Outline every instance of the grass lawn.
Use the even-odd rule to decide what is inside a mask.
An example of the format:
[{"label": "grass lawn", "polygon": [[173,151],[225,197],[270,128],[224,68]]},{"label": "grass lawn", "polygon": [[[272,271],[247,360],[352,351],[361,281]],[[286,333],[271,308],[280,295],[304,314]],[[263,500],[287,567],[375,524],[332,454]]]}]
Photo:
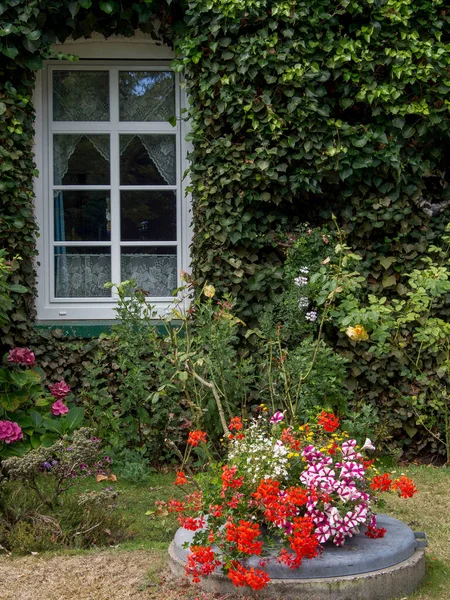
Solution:
[{"label": "grass lawn", "polygon": [[[0,557],[0,579],[3,583],[0,598],[7,600],[70,600],[74,599],[119,600],[142,598],[156,600],[212,600],[219,597],[211,594],[205,594],[184,582],[175,581],[168,572],[166,564],[167,548],[177,526],[174,518],[163,511],[147,516],[146,511],[155,510],[155,500],[165,500],[178,490],[171,483],[174,479],[172,475],[155,475],[144,484],[134,485],[118,481],[118,488],[121,492],[119,503],[119,511],[131,521],[132,538],[113,548],[80,552],[65,552],[23,557]],[[427,553],[427,577],[421,589],[410,598],[417,600],[447,600],[450,596],[448,589],[450,574],[450,469],[413,465],[394,469],[396,477],[403,473],[414,478],[420,493],[411,499],[402,500],[392,494],[386,494],[386,506],[383,511],[404,521],[417,531],[426,531],[429,541]]]}]

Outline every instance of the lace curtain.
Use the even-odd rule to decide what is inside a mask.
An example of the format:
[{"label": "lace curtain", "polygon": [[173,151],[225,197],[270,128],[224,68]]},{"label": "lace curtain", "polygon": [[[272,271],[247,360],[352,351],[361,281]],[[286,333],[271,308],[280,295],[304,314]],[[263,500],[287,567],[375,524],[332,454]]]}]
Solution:
[{"label": "lace curtain", "polygon": [[[54,121],[109,121],[109,73],[105,71],[75,71],[55,71],[54,76],[53,95]],[[132,72],[120,72],[119,89],[119,104],[120,120],[131,122],[167,121],[175,112],[174,75],[169,72],[136,71]],[[111,280],[111,255],[95,253],[68,254],[66,248],[60,248],[55,258],[55,293],[57,298],[83,298],[110,297],[110,291],[104,289],[104,284]],[[145,254],[144,250],[141,254],[123,255],[121,259],[121,279],[136,279],[140,288],[147,290],[152,297],[169,297],[177,284],[177,255]],[[167,184],[175,184],[176,158],[174,135],[139,134],[121,138],[120,155],[124,153],[134,137],[138,137],[155,167]],[[110,163],[110,136],[105,134],[58,134],[54,144],[54,181],[56,185],[63,185],[64,176],[68,173],[70,160],[81,139],[87,138],[104,160]],[[63,198],[60,193],[56,199],[55,227],[60,239],[64,239],[64,213]]]},{"label": "lace curtain", "polygon": [[[110,297],[110,290],[105,290],[104,285],[111,280],[111,254],[92,254],[86,253],[84,254],[58,254],[55,258],[55,295],[59,298],[83,298]],[[141,253],[136,255],[123,255],[121,259],[121,280],[135,279],[139,287],[149,292],[151,297],[165,297],[170,296],[177,285],[177,255],[162,255]]]},{"label": "lace curtain", "polygon": [[[147,152],[148,156],[168,185],[174,184],[174,174],[176,171],[176,162],[175,145],[173,142],[173,136],[163,135],[157,135],[139,134],[134,136],[127,135],[125,143],[121,135],[120,154],[122,155],[126,150],[134,137],[139,138]],[[69,169],[69,161],[81,139],[85,136],[104,159],[110,163],[110,143],[108,135],[88,134],[64,134],[57,137],[57,143],[54,144],[54,177],[55,185],[62,185],[63,180]]]}]

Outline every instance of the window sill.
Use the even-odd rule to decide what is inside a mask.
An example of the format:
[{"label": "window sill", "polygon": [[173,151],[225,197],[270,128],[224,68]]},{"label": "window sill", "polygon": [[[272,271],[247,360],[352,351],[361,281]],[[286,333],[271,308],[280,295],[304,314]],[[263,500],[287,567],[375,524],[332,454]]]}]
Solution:
[{"label": "window sill", "polygon": [[[103,333],[107,334],[111,333],[112,326],[119,322],[116,320],[101,320],[95,321],[89,320],[59,321],[41,320],[34,323],[34,327],[38,332],[51,331],[56,338],[80,338],[89,339],[98,337]],[[159,335],[164,335],[165,328],[161,321],[156,320],[151,323],[155,326]],[[173,320],[172,327],[181,323]]]}]

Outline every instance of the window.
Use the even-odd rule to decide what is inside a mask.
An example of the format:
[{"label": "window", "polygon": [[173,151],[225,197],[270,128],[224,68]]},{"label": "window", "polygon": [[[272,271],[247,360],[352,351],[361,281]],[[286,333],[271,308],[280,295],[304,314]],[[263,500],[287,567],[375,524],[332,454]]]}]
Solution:
[{"label": "window", "polygon": [[105,283],[135,279],[139,287],[147,292],[150,302],[163,310],[170,304],[173,290],[178,287],[180,270],[186,268],[187,220],[182,174],[187,165],[182,164],[185,152],[181,121],[174,127],[168,122],[169,118],[180,114],[180,88],[177,75],[164,65],[144,62],[88,61],[74,64],[66,63],[49,64],[42,75],[42,100],[41,115],[42,155],[38,165],[41,173],[37,212],[41,228],[38,317],[42,319],[114,319],[114,292],[104,287]]}]

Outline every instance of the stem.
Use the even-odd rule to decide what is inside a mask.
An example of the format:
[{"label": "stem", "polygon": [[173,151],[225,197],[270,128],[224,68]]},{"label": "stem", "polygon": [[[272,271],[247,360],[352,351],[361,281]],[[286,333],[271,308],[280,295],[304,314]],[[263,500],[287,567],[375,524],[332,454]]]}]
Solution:
[{"label": "stem", "polygon": [[208,382],[197,374],[192,366],[188,363],[186,363],[186,368],[196,380],[204,386],[211,390],[215,399],[219,414],[223,430],[226,437],[230,437],[230,432],[227,425],[225,417],[221,400],[216,387],[213,383]]}]

